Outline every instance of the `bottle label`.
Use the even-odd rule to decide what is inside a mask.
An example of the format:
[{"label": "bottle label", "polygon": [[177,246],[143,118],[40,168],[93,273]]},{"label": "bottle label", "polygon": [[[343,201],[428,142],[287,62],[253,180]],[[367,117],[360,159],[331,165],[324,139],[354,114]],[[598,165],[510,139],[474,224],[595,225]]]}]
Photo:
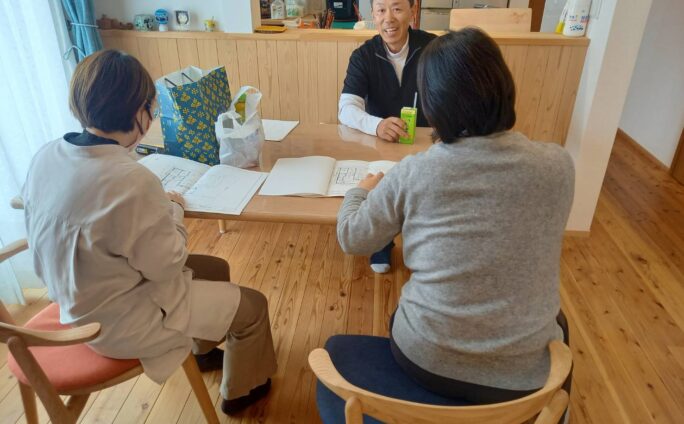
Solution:
[{"label": "bottle label", "polygon": [[399,143],[406,144],[414,144],[415,133],[417,114],[417,108],[409,107],[403,107],[401,110],[400,117],[406,124],[406,131],[410,137],[406,138],[402,137],[399,139]]}]

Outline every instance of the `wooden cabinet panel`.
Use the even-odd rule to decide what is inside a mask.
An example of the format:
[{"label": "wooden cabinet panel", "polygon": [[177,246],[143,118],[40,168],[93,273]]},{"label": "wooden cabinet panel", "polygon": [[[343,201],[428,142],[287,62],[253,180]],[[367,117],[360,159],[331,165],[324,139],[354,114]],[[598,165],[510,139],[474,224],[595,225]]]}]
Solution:
[{"label": "wooden cabinet panel", "polygon": [[[337,106],[351,53],[366,39],[375,34],[371,31],[348,31],[344,32],[308,30],[277,35],[175,32],[163,33],[137,33],[129,31],[102,31],[104,44],[108,48],[116,48],[138,57],[154,78],[192,64],[206,69],[221,65],[226,67],[233,96],[243,85],[251,85],[260,89],[263,94],[260,111],[263,118],[274,119],[299,120],[306,123],[337,123]],[[584,62],[588,40],[564,37],[551,34],[528,33],[524,34],[494,36],[511,71],[517,89],[516,104],[517,122],[515,128],[533,139],[564,144],[570,123]]]}]

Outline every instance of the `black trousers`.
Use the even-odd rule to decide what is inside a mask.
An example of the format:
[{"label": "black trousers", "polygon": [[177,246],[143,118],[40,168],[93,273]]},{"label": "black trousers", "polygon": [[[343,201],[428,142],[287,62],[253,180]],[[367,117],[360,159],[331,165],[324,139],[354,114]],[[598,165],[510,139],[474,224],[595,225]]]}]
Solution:
[{"label": "black trousers", "polygon": [[[393,356],[403,371],[414,379],[418,384],[431,391],[446,397],[465,399],[474,404],[487,404],[505,402],[526,396],[538,390],[510,390],[480,385],[461,381],[434,374],[420,367],[405,356],[397,346],[391,334],[394,318],[394,313],[390,321],[390,345]],[[565,343],[569,345],[569,333],[566,316],[560,311],[556,320],[563,330]],[[571,387],[572,368],[562,387],[569,395]]]}]

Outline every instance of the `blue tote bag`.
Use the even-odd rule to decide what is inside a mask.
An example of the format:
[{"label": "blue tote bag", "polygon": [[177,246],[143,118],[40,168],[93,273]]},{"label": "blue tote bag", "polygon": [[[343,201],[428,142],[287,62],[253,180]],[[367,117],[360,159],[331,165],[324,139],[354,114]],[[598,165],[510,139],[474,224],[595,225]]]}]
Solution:
[{"label": "blue tote bag", "polygon": [[219,164],[219,145],[213,127],[218,116],[228,110],[231,100],[227,74],[224,66],[206,71],[196,67],[188,67],[164,76],[155,82],[161,110],[161,124],[164,141],[164,149],[167,154],[186,158],[210,165]]}]

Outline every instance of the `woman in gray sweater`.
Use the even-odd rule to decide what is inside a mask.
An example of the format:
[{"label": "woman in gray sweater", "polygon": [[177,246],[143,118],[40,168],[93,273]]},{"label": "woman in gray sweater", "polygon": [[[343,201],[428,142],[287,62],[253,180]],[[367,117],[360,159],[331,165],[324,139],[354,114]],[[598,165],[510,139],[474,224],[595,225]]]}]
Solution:
[{"label": "woman in gray sweater", "polygon": [[559,263],[563,233],[573,199],[574,169],[570,155],[559,145],[529,141],[523,134],[510,131],[515,122],[515,86],[496,42],[478,29],[469,28],[442,36],[427,47],[419,65],[418,83],[423,110],[439,141],[426,151],[404,159],[385,175],[371,175],[347,193],[338,216],[337,235],[345,253],[364,255],[377,251],[402,233],[404,262],[413,273],[403,289],[391,328],[392,353],[402,369],[431,391],[477,403],[492,403],[518,398],[542,387],[549,372],[548,342],[564,337],[556,318],[559,313]]}]

